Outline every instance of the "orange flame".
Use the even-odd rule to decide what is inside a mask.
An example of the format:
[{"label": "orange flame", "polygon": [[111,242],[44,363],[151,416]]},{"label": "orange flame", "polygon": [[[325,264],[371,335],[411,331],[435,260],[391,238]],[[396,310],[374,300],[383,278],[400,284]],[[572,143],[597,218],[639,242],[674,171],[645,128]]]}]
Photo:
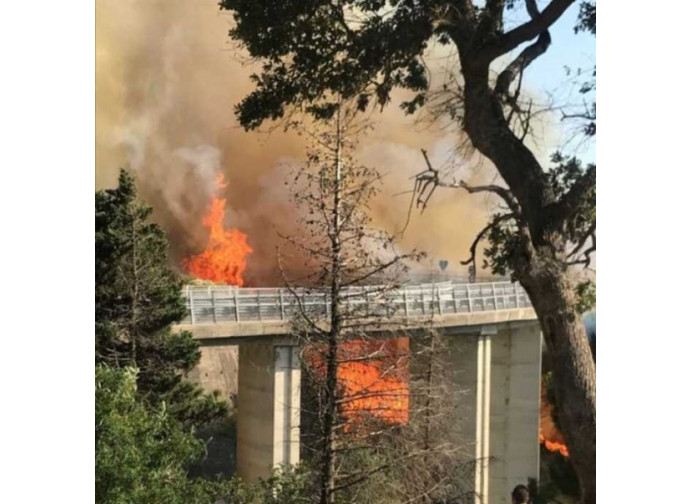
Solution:
[{"label": "orange flame", "polygon": [[[349,341],[343,347],[342,363],[338,367],[338,380],[343,389],[344,402],[341,409],[344,418],[350,423],[356,423],[367,416],[377,418],[388,423],[407,423],[409,413],[409,390],[407,372],[407,355],[409,348],[409,338],[398,338],[381,341],[371,340]],[[360,363],[354,359],[362,359],[366,360]]]},{"label": "orange flame", "polygon": [[562,434],[554,424],[551,415],[553,407],[549,402],[547,398],[545,385],[542,381],[541,394],[540,415],[539,442],[545,446],[549,451],[556,452],[560,452],[564,457],[569,457],[568,449],[564,442]]},{"label": "orange flame", "polygon": [[[209,210],[202,220],[202,225],[209,229],[209,236],[206,248],[203,252],[182,261],[182,267],[190,274],[197,278],[233,285],[244,286],[244,281],[243,275],[247,265],[247,258],[253,251],[247,241],[247,235],[236,229],[224,229],[227,199],[214,197]],[[216,181],[216,185],[219,190],[227,187],[223,174],[219,174]]]},{"label": "orange flame", "polygon": [[[408,360],[409,338],[398,338],[385,340],[355,340],[341,343],[338,358],[339,362],[337,377],[341,393],[340,411],[346,422],[345,430],[350,431],[363,425],[367,418],[377,419],[392,424],[407,423],[409,412]],[[323,348],[313,349],[306,354],[321,379],[325,374]]]},{"label": "orange flame", "polygon": [[569,453],[568,449],[566,445],[560,442],[556,441],[550,441],[545,439],[544,435],[540,433],[539,438],[540,443],[544,445],[549,451],[554,452],[559,451],[564,457],[569,457]]}]

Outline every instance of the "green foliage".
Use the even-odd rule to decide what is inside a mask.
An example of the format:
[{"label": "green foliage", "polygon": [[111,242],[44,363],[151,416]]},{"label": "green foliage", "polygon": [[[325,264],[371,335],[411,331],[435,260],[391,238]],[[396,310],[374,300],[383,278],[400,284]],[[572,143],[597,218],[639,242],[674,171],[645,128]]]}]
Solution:
[{"label": "green foliage", "polygon": [[105,332],[114,326],[117,332],[127,332],[131,334],[154,333],[182,319],[185,314],[185,306],[180,296],[181,282],[167,266],[167,240],[164,232],[158,225],[148,222],[153,208],[138,203],[134,178],[122,169],[117,189],[96,192],[95,244],[96,260],[96,312],[97,330]]},{"label": "green foliage", "polygon": [[576,289],[576,295],[578,296],[577,311],[579,314],[583,314],[588,311],[592,310],[596,305],[596,284],[592,281],[588,279],[577,284]]},{"label": "green foliage", "polygon": [[[230,32],[231,38],[242,42],[252,56],[262,61],[261,72],[251,76],[257,88],[237,106],[236,111],[242,125],[248,129],[254,129],[267,119],[276,120],[284,117],[287,106],[294,106],[323,120],[333,116],[338,95],[345,99],[357,99],[363,110],[371,101],[383,107],[389,102],[392,90],[397,87],[415,92],[418,96],[403,106],[409,112],[421,105],[428,83],[421,56],[433,34],[431,10],[433,2],[397,2],[387,17],[378,13],[386,2],[354,0],[335,2],[324,0],[221,0],[220,8],[232,11],[235,25]],[[345,21],[350,9],[358,9],[360,21],[354,29]]]},{"label": "green foliage", "polygon": [[238,490],[237,482],[216,482],[200,479],[195,480],[187,478],[185,466],[203,456],[204,444],[189,431],[184,430],[170,414],[164,403],[154,409],[137,399],[136,370],[132,368],[117,369],[102,365],[96,365],[95,430],[96,454],[95,458],[96,502],[106,504],[154,503],[169,504],[212,503],[218,498],[236,494]]},{"label": "green foliage", "polygon": [[[581,161],[575,156],[565,157],[560,152],[556,152],[551,159],[554,165],[548,173],[550,187],[557,199],[565,205],[568,196],[568,215],[565,223],[564,236],[568,241],[576,243],[586,236],[591,226],[596,220],[596,165],[592,164],[583,167]],[[573,194],[577,194],[577,199],[573,198]]]},{"label": "green foliage", "polygon": [[137,391],[137,370],[131,367],[114,368],[101,364],[96,366],[95,429],[96,452],[95,456],[96,502],[100,504],[130,504],[135,503],[158,504],[303,504],[309,489],[308,472],[300,467],[285,467],[275,470],[271,477],[254,484],[246,484],[237,479],[217,480],[190,477],[187,468],[205,455],[205,444],[189,429],[182,426],[171,413],[164,402],[154,407],[141,400]]},{"label": "green foliage", "polygon": [[258,485],[254,486],[251,490],[245,490],[244,496],[246,504],[303,504],[310,501],[308,496],[314,495],[315,486],[311,478],[313,473],[309,471],[303,466],[295,466],[285,465],[278,468],[274,469],[272,474],[268,479],[259,481]]},{"label": "green foliage", "polygon": [[[371,102],[383,107],[389,104],[393,88],[411,91],[415,96],[400,105],[406,113],[412,113],[425,104],[429,81],[422,57],[430,43],[450,44],[452,30],[438,22],[448,7],[444,1],[416,1],[344,0],[337,2],[326,0],[219,0],[220,9],[231,11],[235,23],[229,34],[232,39],[241,42],[251,56],[262,62],[261,71],[250,76],[256,88],[236,106],[236,114],[245,129],[256,129],[263,121],[284,119],[288,108],[308,113],[319,119],[329,119],[335,112],[338,98],[355,99],[363,111]],[[576,30],[596,33],[596,6],[594,1],[586,0],[581,3]],[[480,1],[474,6],[476,23],[483,28],[486,21],[491,28],[489,36],[497,36],[503,29],[503,22],[491,23],[492,15]],[[509,0],[505,5],[507,9],[516,8],[517,0]]]},{"label": "green foliage", "polygon": [[523,234],[515,232],[515,224],[511,221],[501,220],[500,215],[495,215],[492,219],[493,226],[490,229],[487,236],[488,245],[484,252],[485,258],[483,265],[484,268],[490,268],[493,273],[497,275],[504,276],[512,272],[512,267],[518,260],[518,256],[524,248],[523,243],[526,238]]},{"label": "green foliage", "polygon": [[153,208],[137,202],[137,193],[133,177],[122,169],[117,189],[98,191],[95,198],[96,216],[95,242],[96,262],[95,291],[96,362],[119,366],[136,366],[140,371],[138,377],[138,391],[154,404],[167,402],[170,412],[187,425],[198,425],[222,417],[227,411],[227,405],[216,397],[203,394],[199,388],[183,380],[183,375],[194,367],[200,359],[200,352],[190,333],[171,334],[170,325],[183,319],[187,310],[181,295],[182,281],[168,266],[168,242],[164,232],[157,224],[149,222]]},{"label": "green foliage", "polygon": [[[555,214],[563,217],[554,220],[560,227],[553,230],[553,223],[546,220],[543,225],[546,232],[557,232],[560,237],[561,254],[564,260],[571,248],[582,244],[582,252],[587,250],[586,241],[591,238],[596,222],[596,167],[593,163],[583,167],[581,161],[575,157],[566,157],[557,151],[552,157],[553,167],[547,174],[550,189],[556,201],[552,208],[558,208],[560,213]],[[487,234],[488,245],[484,252],[485,258],[483,268],[490,268],[493,273],[502,276],[512,273],[515,265],[526,262],[521,255],[525,249],[526,234],[518,233],[515,221],[511,219],[505,219],[503,213],[492,216],[492,225]],[[587,280],[577,284],[578,312],[583,313],[593,307],[595,302],[595,287],[593,282]],[[589,258],[579,260],[588,264]]]},{"label": "green foliage", "polygon": [[577,33],[581,31],[587,31],[596,36],[596,1],[585,0],[580,4],[580,8],[577,25],[575,27],[575,32]]}]

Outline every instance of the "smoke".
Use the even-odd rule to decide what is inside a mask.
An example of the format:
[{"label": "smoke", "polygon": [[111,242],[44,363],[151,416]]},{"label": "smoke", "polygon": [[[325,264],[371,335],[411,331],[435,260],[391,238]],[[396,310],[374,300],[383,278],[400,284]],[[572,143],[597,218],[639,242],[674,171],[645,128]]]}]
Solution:
[{"label": "smoke", "polygon": [[[96,187],[114,187],[120,166],[135,172],[143,200],[154,206],[154,217],[166,230],[170,238],[172,259],[178,266],[182,258],[200,251],[207,237],[200,221],[215,190],[216,175],[223,172],[229,185],[222,194],[228,201],[227,225],[247,233],[254,252],[250,257],[246,277],[249,285],[277,283],[275,247],[281,243],[276,231],[295,235],[295,210],[289,202],[284,180],[304,155],[307,141],[293,132],[248,133],[239,128],[232,109],[252,88],[249,78],[251,71],[227,39],[231,18],[218,10],[217,0],[97,0],[96,37]],[[359,143],[359,161],[385,173],[383,192],[372,208],[375,223],[393,232],[402,230],[407,220],[414,175],[426,167],[419,148],[427,148],[434,165],[447,165],[458,138],[456,134],[421,127],[395,107],[375,116],[377,128]],[[459,264],[495,202],[456,190],[437,190],[424,213],[414,208],[399,245],[405,250],[415,248],[428,252],[431,266],[445,258],[452,268],[464,271]],[[465,165],[457,167],[467,181],[485,180],[492,170],[468,170],[466,166],[477,166],[477,159],[465,159]]]}]

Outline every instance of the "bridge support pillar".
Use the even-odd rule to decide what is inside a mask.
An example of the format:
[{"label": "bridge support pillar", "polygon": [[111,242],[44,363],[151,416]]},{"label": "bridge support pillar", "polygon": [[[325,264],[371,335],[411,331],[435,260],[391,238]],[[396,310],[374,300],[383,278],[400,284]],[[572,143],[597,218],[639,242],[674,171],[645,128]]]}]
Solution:
[{"label": "bridge support pillar", "polygon": [[492,352],[492,338],[497,333],[493,325],[480,328],[480,333],[461,333],[451,338],[451,356],[453,382],[457,388],[456,404],[454,408],[457,421],[454,428],[453,438],[463,446],[462,460],[469,464],[466,482],[475,493],[475,504],[486,503],[489,489],[489,465],[488,461],[491,438],[490,419],[492,372],[491,362]]},{"label": "bridge support pillar", "polygon": [[301,376],[298,347],[268,342],[243,344],[239,350],[237,428],[237,472],[245,481],[252,481],[269,476],[272,469],[289,464],[299,463],[300,396]]},{"label": "bridge support pillar", "polygon": [[507,501],[514,486],[518,484],[527,484],[530,478],[539,479],[539,427],[541,368],[541,334],[539,325],[537,321],[530,323],[509,323],[507,328],[499,330],[493,338],[491,371],[492,375],[490,428],[491,432],[489,493],[491,502]]},{"label": "bridge support pillar", "polygon": [[513,487],[518,484],[527,484],[529,478],[539,478],[539,448],[538,441],[541,357],[541,336],[538,323],[507,323],[507,324],[481,326],[479,334],[463,334],[453,340],[451,356],[454,369],[454,382],[464,393],[456,408],[458,435],[465,445],[465,460],[474,462],[474,469],[468,480],[475,493],[475,504],[486,504],[490,502],[508,502]]}]

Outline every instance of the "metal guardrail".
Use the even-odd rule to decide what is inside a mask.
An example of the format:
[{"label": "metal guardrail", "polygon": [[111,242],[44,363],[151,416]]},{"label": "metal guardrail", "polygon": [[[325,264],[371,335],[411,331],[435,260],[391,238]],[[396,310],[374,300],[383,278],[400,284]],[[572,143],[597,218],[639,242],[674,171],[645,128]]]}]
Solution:
[{"label": "metal guardrail", "polygon": [[[422,317],[426,316],[491,311],[531,307],[528,296],[519,284],[508,282],[466,283],[461,284],[447,282],[443,283],[410,285],[392,290],[386,290],[379,286],[353,287],[346,289],[343,296],[346,311],[364,316],[389,316]],[[301,288],[291,292],[285,288],[240,288],[232,286],[185,286],[183,293],[187,304],[188,316],[183,322],[194,324],[237,323],[255,321],[275,321],[288,320],[301,310],[316,318],[328,316],[330,308],[330,295],[322,291]]]}]

